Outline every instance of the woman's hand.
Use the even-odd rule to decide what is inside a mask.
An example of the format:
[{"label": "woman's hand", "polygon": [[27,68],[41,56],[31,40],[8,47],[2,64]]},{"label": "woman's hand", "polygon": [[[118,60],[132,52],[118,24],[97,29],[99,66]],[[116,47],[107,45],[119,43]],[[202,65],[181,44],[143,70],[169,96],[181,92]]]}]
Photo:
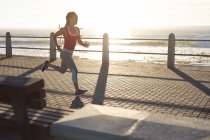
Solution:
[{"label": "woman's hand", "polygon": [[89,42],[85,41],[83,44],[84,47],[89,47],[90,46]]},{"label": "woman's hand", "polygon": [[60,45],[58,45],[57,48],[57,49],[60,53],[62,50]]}]

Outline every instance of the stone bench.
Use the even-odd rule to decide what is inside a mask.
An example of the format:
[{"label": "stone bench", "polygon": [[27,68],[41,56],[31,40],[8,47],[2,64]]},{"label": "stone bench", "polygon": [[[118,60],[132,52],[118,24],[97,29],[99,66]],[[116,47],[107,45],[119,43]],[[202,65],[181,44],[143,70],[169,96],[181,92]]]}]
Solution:
[{"label": "stone bench", "polygon": [[210,122],[206,120],[202,120],[194,118],[190,118],[174,116],[163,114],[154,114],[143,111],[137,111],[111,107],[107,107],[98,105],[91,105],[91,104],[75,112],[69,116],[62,119],[52,124],[51,129],[51,134],[54,138],[54,140],[192,140],[196,139],[205,140],[210,139]]},{"label": "stone bench", "polygon": [[[35,140],[51,140],[50,132],[50,128],[51,124],[74,112],[68,108],[55,106],[50,105],[46,106],[46,90],[42,88],[44,88],[44,83],[43,79],[29,78],[20,78],[12,76],[0,76],[0,130],[3,129],[3,130],[8,129],[14,131],[20,130],[21,135],[22,139]],[[1,135],[0,138],[1,140]]]},{"label": "stone bench", "polygon": [[16,122],[18,126],[18,130],[20,131],[21,135],[24,140],[28,139],[28,131],[29,129],[28,122],[27,107],[29,106],[33,108],[39,108],[41,109],[46,106],[46,100],[43,99],[45,94],[45,90],[43,90],[44,85],[44,81],[43,79],[29,78],[21,78],[13,76],[2,76],[1,74],[0,79],[0,101],[7,104],[11,104],[13,109]]}]

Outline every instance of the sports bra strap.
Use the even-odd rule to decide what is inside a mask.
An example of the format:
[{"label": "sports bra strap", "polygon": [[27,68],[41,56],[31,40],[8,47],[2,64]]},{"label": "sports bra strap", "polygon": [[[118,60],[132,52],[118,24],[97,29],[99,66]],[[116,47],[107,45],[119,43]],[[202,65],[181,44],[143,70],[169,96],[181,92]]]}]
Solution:
[{"label": "sports bra strap", "polygon": [[74,27],[76,31],[76,34],[73,34],[70,30],[68,25],[67,27],[68,35],[73,36],[78,36],[78,31],[77,27]]}]

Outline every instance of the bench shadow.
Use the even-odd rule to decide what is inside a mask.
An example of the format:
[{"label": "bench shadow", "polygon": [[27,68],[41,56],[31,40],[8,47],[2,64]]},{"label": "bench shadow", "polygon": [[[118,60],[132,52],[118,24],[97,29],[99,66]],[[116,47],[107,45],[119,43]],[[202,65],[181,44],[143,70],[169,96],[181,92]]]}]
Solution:
[{"label": "bench shadow", "polygon": [[197,88],[207,95],[209,95],[210,97],[210,89],[204,85],[200,83],[201,82],[194,79],[185,73],[176,68],[171,68],[172,71],[181,77],[186,81],[190,83]]},{"label": "bench shadow", "polygon": [[109,64],[102,63],[100,71],[97,82],[93,97],[92,103],[95,104],[102,105],[104,101],[105,95],[105,93],[107,81],[109,66]]},{"label": "bench shadow", "polygon": [[0,67],[7,67],[12,68],[23,69],[27,69],[29,70],[25,72],[17,76],[17,77],[21,78],[26,77],[26,76],[31,74],[41,69],[42,65],[42,64],[39,65],[33,68],[24,67],[18,66],[2,65],[0,65]]},{"label": "bench shadow", "polygon": [[17,77],[22,78],[27,76],[39,70],[40,70],[40,69],[42,66],[42,64],[41,64],[37,66],[36,67],[29,70],[17,76]]}]

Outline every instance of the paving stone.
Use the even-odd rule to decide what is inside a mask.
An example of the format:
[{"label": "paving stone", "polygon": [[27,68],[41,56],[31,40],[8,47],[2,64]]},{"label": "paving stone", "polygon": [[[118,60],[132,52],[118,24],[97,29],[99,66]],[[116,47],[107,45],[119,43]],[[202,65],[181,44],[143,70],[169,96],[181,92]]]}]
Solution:
[{"label": "paving stone", "polygon": [[[128,109],[145,110],[149,110],[152,112],[183,116],[184,115],[195,118],[200,118],[210,120],[210,109],[209,111],[210,103],[210,67],[186,66],[176,65],[176,69],[167,69],[166,65],[131,62],[118,62],[110,61],[108,75],[101,75],[100,71],[102,67],[102,72],[106,72],[100,61],[94,60],[80,59],[74,58],[79,71],[78,78],[80,87],[84,89],[88,89],[86,95],[80,97],[80,101],[85,105],[94,102],[100,101],[100,104],[107,106],[113,106],[122,107]],[[44,72],[40,70],[42,63],[48,58],[34,57],[13,56],[12,58],[4,59],[0,60],[0,71],[1,75],[6,75],[28,77],[43,78],[45,81],[45,85],[47,102],[47,106],[62,106],[69,107],[75,98],[74,93],[74,87],[71,78],[71,74],[69,70],[64,74],[61,74],[50,68]],[[60,66],[60,59],[58,59],[52,63]],[[104,81],[108,82],[105,85]]]}]

